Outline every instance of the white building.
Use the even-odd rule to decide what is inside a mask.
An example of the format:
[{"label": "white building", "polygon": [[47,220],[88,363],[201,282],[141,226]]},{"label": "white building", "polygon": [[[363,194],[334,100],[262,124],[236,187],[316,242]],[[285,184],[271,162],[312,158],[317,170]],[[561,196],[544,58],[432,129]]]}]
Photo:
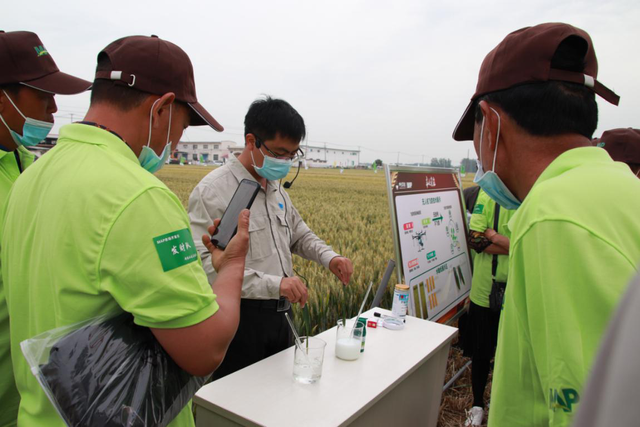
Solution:
[{"label": "white building", "polygon": [[[225,141],[203,142],[189,142],[181,141],[174,152],[171,157],[172,162],[177,163],[182,156],[187,163],[194,163],[201,162],[210,164],[216,162],[224,163],[232,155],[243,150],[244,146],[236,146],[235,142],[227,140]],[[58,138],[58,134],[49,134],[38,146],[29,147],[29,150],[38,158],[56,145]]]},{"label": "white building", "polygon": [[223,162],[230,157],[230,153],[243,148],[236,146],[234,141],[193,142],[181,141],[178,145],[176,150],[171,157],[174,159],[179,159],[180,157],[184,157],[186,161],[191,163],[200,162],[206,163]]},{"label": "white building", "polygon": [[347,167],[349,168],[358,167],[360,163],[359,160],[360,150],[349,150],[342,148],[332,148],[325,145],[323,146],[301,145],[301,150],[305,153],[305,157],[308,167]]}]

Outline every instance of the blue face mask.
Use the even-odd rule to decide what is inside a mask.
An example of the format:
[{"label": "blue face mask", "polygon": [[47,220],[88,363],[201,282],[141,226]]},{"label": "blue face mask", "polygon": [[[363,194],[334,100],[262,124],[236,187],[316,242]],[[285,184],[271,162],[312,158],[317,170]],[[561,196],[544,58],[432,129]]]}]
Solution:
[{"label": "blue face mask", "polygon": [[283,179],[288,174],[292,164],[292,160],[278,159],[265,155],[260,148],[259,151],[263,155],[264,161],[262,167],[257,167],[253,155],[251,151],[251,155],[255,171],[262,177],[272,181]]},{"label": "blue face mask", "polygon": [[480,147],[479,160],[477,161],[478,167],[474,180],[491,198],[503,208],[512,210],[516,209],[521,205],[521,201],[515,197],[495,172],[496,160],[500,130],[500,115],[492,107],[491,109],[498,117],[498,127],[496,141],[496,145],[494,153],[492,170],[485,172],[481,162],[482,156],[483,134],[485,119],[483,118],[480,136]]},{"label": "blue face mask", "polygon": [[50,132],[53,126],[53,123],[38,120],[26,117],[18,108],[5,91],[3,91],[17,112],[23,117],[25,121],[23,126],[22,135],[12,130],[5,121],[3,117],[0,114],[0,119],[5,126],[9,131],[15,143],[26,147],[34,146],[43,141]]},{"label": "blue face mask", "polygon": [[169,125],[167,135],[167,143],[159,157],[154,150],[150,148],[152,125],[152,116],[153,108],[159,100],[157,100],[152,106],[150,114],[149,131],[148,144],[142,148],[141,152],[138,158],[140,164],[143,168],[151,173],[155,173],[161,169],[169,158],[171,151],[171,143],[169,140],[170,136],[172,112],[172,104],[169,105]]}]

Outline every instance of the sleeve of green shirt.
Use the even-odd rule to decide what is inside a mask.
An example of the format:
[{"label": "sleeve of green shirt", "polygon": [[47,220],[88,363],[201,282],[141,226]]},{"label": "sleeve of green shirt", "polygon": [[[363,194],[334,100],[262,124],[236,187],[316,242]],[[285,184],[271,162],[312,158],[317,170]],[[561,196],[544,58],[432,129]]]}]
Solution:
[{"label": "sleeve of green shirt", "polygon": [[488,205],[489,203],[488,196],[481,190],[472,214],[469,227],[471,231],[484,232],[488,228],[487,211],[491,210]]},{"label": "sleeve of green shirt", "polygon": [[110,293],[124,310],[133,314],[137,325],[158,328],[180,328],[200,323],[214,314],[219,308],[200,261],[192,238],[187,215],[179,201],[168,189],[153,188],[144,192],[128,204],[116,219],[107,235],[99,264],[99,274],[102,289]]},{"label": "sleeve of green shirt", "polygon": [[[515,368],[506,378],[519,378],[526,372],[531,374],[530,384],[539,385],[538,398],[543,398],[546,406],[536,405],[539,410],[546,410],[550,426],[568,426],[576,409],[583,384],[588,374],[605,327],[624,290],[626,284],[634,271],[634,266],[603,238],[579,226],[565,221],[545,221],[534,224],[518,241],[511,256],[514,261],[510,273],[517,271],[514,288],[507,291],[514,294],[505,304],[515,304],[505,309],[515,310],[516,319],[510,318],[510,325],[503,325],[515,335],[520,333],[527,348],[516,348],[504,359],[511,359],[507,363]],[[500,342],[501,347],[517,346],[517,342]],[[530,360],[532,365],[518,364],[524,360]],[[511,387],[504,387],[516,396],[516,391]],[[499,339],[508,339],[507,334],[501,334]],[[529,352],[530,356],[522,358],[523,352]]]}]

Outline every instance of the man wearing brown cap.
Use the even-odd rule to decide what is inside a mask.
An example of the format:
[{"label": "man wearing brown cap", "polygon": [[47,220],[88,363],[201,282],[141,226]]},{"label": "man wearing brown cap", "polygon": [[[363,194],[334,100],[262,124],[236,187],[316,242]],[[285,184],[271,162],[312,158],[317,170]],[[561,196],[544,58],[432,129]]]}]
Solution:
[{"label": "man wearing brown cap", "polygon": [[634,179],[627,166],[613,162],[606,152],[590,145],[597,123],[596,94],[617,105],[619,98],[597,80],[597,61],[590,37],[586,32],[566,24],[553,23],[524,28],[508,35],[485,59],[480,70],[476,92],[454,132],[455,140],[473,140],[479,159],[479,169],[475,180],[501,207],[518,210],[510,220],[511,240],[509,274],[499,332],[489,418],[489,426],[564,426],[569,424],[580,400],[580,393],[606,325],[640,259],[640,223],[636,220],[640,206],[640,181]]},{"label": "man wearing brown cap", "polygon": [[[6,32],[0,31],[0,129],[0,211],[4,206],[13,183],[24,170],[33,163],[34,157],[25,147],[32,146],[42,141],[48,134],[53,124],[53,115],[57,110],[54,98],[55,94],[71,95],[85,91],[91,86],[90,82],[60,72],[52,57],[36,34],[25,31]],[[14,382],[10,350],[9,327],[9,317],[6,305],[4,287],[0,277],[0,400],[2,408],[0,412],[0,427],[15,425],[20,398]]]},{"label": "man wearing brown cap", "polygon": [[[131,313],[136,324],[149,328],[172,359],[190,374],[202,376],[209,374],[219,365],[237,328],[244,264],[248,243],[248,210],[241,214],[238,233],[224,252],[213,248],[208,237],[203,241],[212,252],[212,261],[219,273],[217,282],[210,286],[196,251],[187,214],[176,196],[151,173],[161,168],[178,142],[185,128],[191,125],[208,125],[217,130],[223,129],[197,101],[192,66],[187,54],[174,44],[156,37],[135,36],[117,40],[100,52],[89,111],[83,122],[62,127],[56,147],[40,160],[16,183],[7,203],[5,225],[0,236],[2,273],[6,283],[8,308],[11,319],[11,349],[17,387],[21,395],[18,423],[29,426],[64,426],[63,421],[45,395],[21,354],[19,343],[43,332],[105,314]],[[194,421],[189,408],[184,408],[170,425],[191,426]],[[32,230],[25,237],[18,230]]]},{"label": "man wearing brown cap", "polygon": [[631,128],[620,128],[606,131],[602,134],[601,138],[597,140],[597,146],[605,149],[614,161],[622,162],[627,164],[635,175],[640,178],[640,130]]}]

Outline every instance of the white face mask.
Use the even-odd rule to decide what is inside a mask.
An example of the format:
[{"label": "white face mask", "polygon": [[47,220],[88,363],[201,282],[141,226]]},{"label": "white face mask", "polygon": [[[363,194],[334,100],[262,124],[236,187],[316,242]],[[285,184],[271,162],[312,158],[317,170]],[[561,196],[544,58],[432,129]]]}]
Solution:
[{"label": "white face mask", "polygon": [[168,141],[159,157],[154,150],[150,148],[152,129],[152,118],[153,108],[160,99],[157,99],[151,107],[150,116],[148,141],[147,145],[143,147],[138,159],[143,168],[151,173],[154,173],[161,169],[169,158],[171,151],[171,141],[169,140],[170,136],[172,115],[172,104],[169,105],[169,123],[166,141]]}]

